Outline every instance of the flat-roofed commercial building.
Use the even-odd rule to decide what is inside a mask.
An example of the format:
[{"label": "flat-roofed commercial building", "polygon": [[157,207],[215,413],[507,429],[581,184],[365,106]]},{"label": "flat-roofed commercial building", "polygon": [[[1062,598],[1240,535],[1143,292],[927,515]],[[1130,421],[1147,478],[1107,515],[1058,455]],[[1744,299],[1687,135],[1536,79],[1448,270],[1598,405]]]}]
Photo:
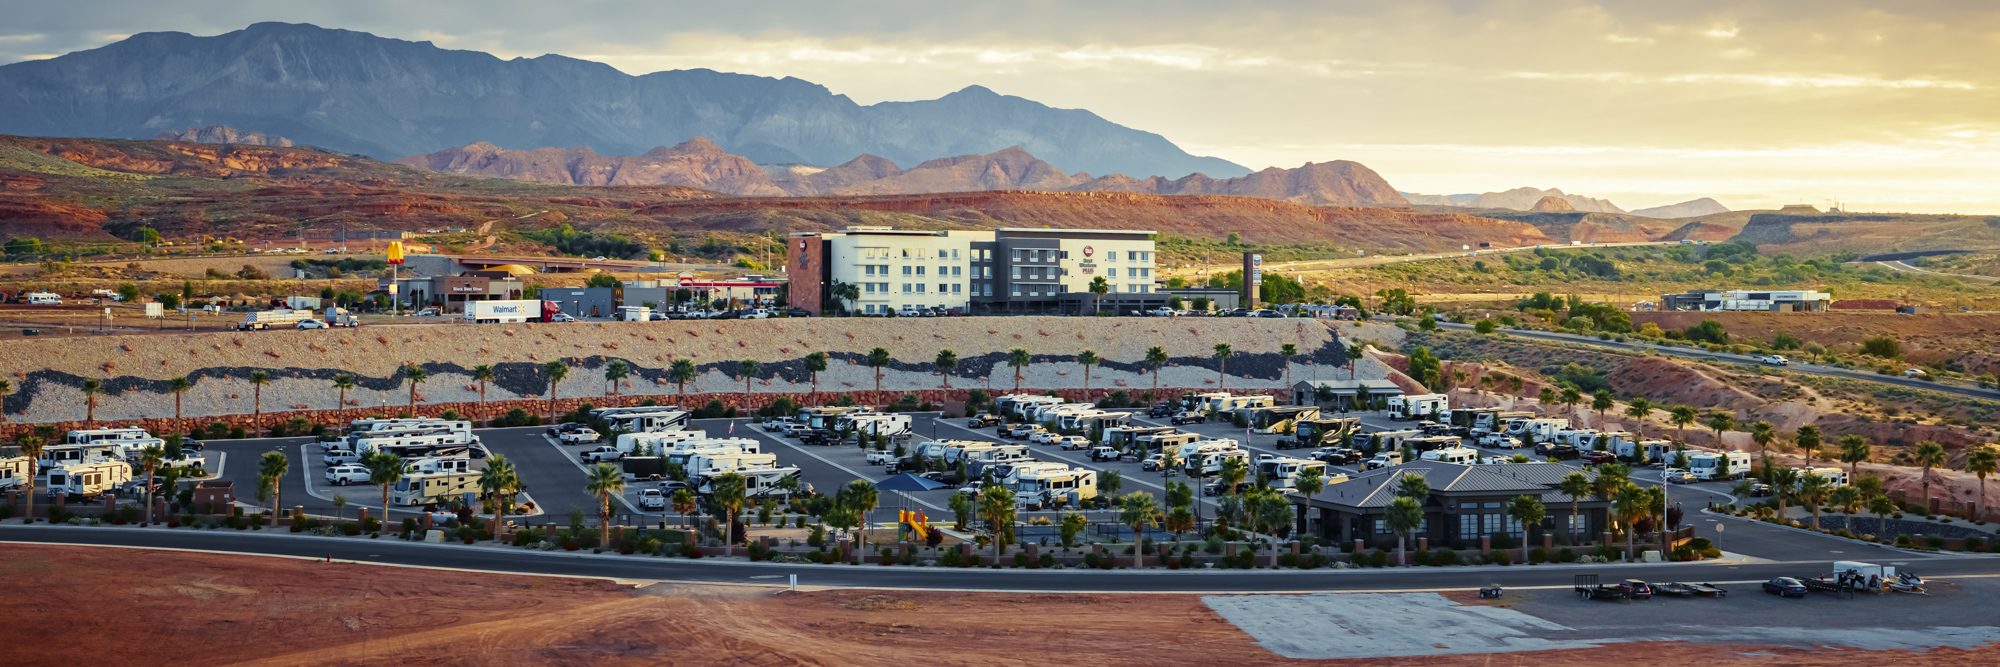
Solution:
[{"label": "flat-roofed commercial building", "polygon": [[[941,308],[974,314],[1081,312],[1099,300],[1088,290],[1096,278],[1103,278],[1109,291],[1101,299],[1106,307],[1164,304],[1166,297],[1155,289],[1153,233],[1145,231],[1006,228],[992,231],[936,231],[859,227],[838,232],[794,234],[788,273],[793,304],[818,313],[848,309],[858,315],[880,315],[917,308]],[[834,285],[853,285],[852,300],[832,298]]]},{"label": "flat-roofed commercial building", "polygon": [[1831,294],[1810,290],[1695,290],[1684,294],[1664,295],[1662,299],[1663,309],[1668,310],[1794,312],[1818,312],[1828,310],[1831,300]]}]

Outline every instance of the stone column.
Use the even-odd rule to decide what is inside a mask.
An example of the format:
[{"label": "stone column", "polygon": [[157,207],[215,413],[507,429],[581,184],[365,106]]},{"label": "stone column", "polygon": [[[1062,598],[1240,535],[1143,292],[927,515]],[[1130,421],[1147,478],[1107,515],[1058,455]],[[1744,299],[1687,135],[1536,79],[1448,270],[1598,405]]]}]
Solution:
[{"label": "stone column", "polygon": [[1543,547],[1548,550],[1552,550],[1556,547],[1553,542],[1553,534],[1547,533],[1546,532],[1542,535],[1543,539]]},{"label": "stone column", "polygon": [[1480,550],[1482,554],[1491,552],[1491,540],[1490,536],[1485,536],[1480,538]]},{"label": "stone column", "polygon": [[1365,553],[1365,541],[1362,539],[1355,539],[1353,545],[1353,553]]},{"label": "stone column", "polygon": [[1031,561],[1038,558],[1039,554],[1039,545],[1035,543],[1029,543],[1026,548],[1026,552]]},{"label": "stone column", "polygon": [[1417,551],[1424,552],[1430,551],[1428,540],[1428,537],[1419,537],[1417,541]]}]

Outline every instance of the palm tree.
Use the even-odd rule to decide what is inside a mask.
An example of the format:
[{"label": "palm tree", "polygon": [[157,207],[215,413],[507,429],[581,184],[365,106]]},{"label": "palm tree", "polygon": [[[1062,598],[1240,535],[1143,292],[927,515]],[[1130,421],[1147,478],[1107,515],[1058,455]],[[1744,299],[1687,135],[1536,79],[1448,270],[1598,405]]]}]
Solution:
[{"label": "palm tree", "polygon": [[1705,425],[1715,433],[1718,452],[1727,449],[1723,446],[1722,433],[1732,429],[1737,425],[1732,413],[1725,411],[1717,411],[1710,413]]},{"label": "palm tree", "polygon": [[1022,348],[1013,348],[1008,355],[1008,366],[1014,369],[1015,383],[1014,392],[1019,393],[1023,370],[1030,365],[1032,358],[1029,352]]},{"label": "palm tree", "polygon": [[1174,542],[1178,544],[1182,535],[1195,529],[1196,521],[1194,516],[1186,506],[1176,506],[1162,519],[1161,528],[1175,534]]},{"label": "palm tree", "polygon": [[1088,284],[1087,289],[1093,296],[1093,303],[1095,308],[1095,312],[1102,312],[1101,302],[1103,296],[1111,290],[1107,280],[1104,276],[1097,276]]},{"label": "palm tree", "polygon": [[31,520],[34,516],[33,510],[39,457],[45,448],[45,440],[41,437],[30,435],[24,435],[16,438],[16,445],[21,455],[27,458],[28,471],[25,479],[26,493],[26,517]]},{"label": "palm tree", "polygon": [[1626,523],[1627,559],[1633,554],[1637,530],[1635,525],[1637,520],[1650,515],[1653,503],[1650,494],[1636,484],[1628,482],[1616,491],[1612,500],[1614,508],[1622,523]]},{"label": "palm tree", "polygon": [[1644,422],[1652,414],[1653,406],[1650,400],[1644,397],[1634,397],[1628,401],[1624,415],[1634,420],[1634,431],[1640,439],[1644,438],[1643,432]]},{"label": "palm tree", "polygon": [[675,491],[671,498],[671,504],[674,511],[681,516],[682,527],[687,525],[688,516],[695,512],[700,507],[696,497],[689,489],[683,488]]},{"label": "palm tree", "polygon": [[487,399],[487,385],[497,377],[491,365],[482,364],[476,366],[472,369],[471,376],[478,384],[478,390],[480,397],[480,417],[487,420],[490,424],[491,419],[485,407]]},{"label": "palm tree", "polygon": [[849,283],[835,280],[831,282],[828,289],[828,296],[834,299],[845,302],[841,310],[848,312],[852,311],[852,304],[860,298],[860,286],[855,283]]},{"label": "palm tree", "polygon": [[[694,380],[698,376],[697,368],[690,359],[675,359],[671,364],[668,375],[678,385],[677,394],[684,398],[686,393],[685,388],[686,383]],[[824,367],[824,355],[820,364]]]},{"label": "palm tree", "polygon": [[[1594,466],[1592,469],[1595,474],[1592,479],[1592,494],[1601,500],[1612,501],[1618,490],[1629,483],[1632,468],[1626,464],[1616,463],[1606,463]],[[1612,513],[1607,515],[1610,524],[1609,528],[1617,528],[1622,517]]]},{"label": "palm tree", "polygon": [[543,365],[543,371],[549,387],[549,405],[550,423],[556,423],[556,412],[557,392],[560,382],[567,376],[568,366],[561,360],[551,360]]},{"label": "palm tree", "polygon": [[[983,488],[979,500],[979,508],[980,516],[988,521],[989,529],[993,533],[994,553],[994,563],[998,563],[1004,544],[1003,534],[1012,533],[1012,525],[1016,517],[1015,493],[1003,486]],[[1002,525],[1007,526],[1003,533]]]},{"label": "palm tree", "polygon": [[1696,423],[1698,416],[1697,410],[1691,406],[1683,405],[1676,405],[1668,409],[1669,415],[1669,421],[1675,425],[1677,429],[1676,442],[1684,442],[1684,430],[1686,426]]},{"label": "palm tree", "polygon": [[609,546],[609,526],[610,500],[615,495],[621,494],[625,486],[624,474],[618,467],[608,463],[600,463],[588,469],[586,492],[597,497],[600,503],[599,547]]},{"label": "palm tree", "polygon": [[1522,528],[1522,545],[1525,549],[1530,536],[1529,526],[1538,526],[1546,516],[1546,507],[1537,497],[1529,495],[1520,495],[1511,500],[1506,510],[1506,514],[1521,524]]},{"label": "palm tree", "polygon": [[168,391],[174,395],[175,403],[175,416],[174,429],[178,431],[184,428],[182,416],[182,395],[191,388],[192,384],[187,376],[173,378],[168,381]]},{"label": "palm tree", "polygon": [[1354,381],[1357,370],[1358,361],[1362,359],[1364,355],[1364,351],[1360,345],[1355,343],[1350,343],[1346,348],[1346,354],[1350,371],[1350,381]]},{"label": "palm tree", "polygon": [[1311,503],[1315,495],[1324,489],[1326,485],[1322,467],[1303,470],[1295,477],[1294,485],[1297,490],[1306,496],[1305,510],[1300,513],[1309,522]]},{"label": "palm tree", "polygon": [[1285,365],[1285,386],[1289,389],[1293,386],[1291,379],[1291,359],[1298,356],[1297,346],[1292,343],[1281,344],[1279,353]]},{"label": "palm tree", "polygon": [[826,371],[828,367],[827,356],[824,352],[813,352],[805,356],[805,367],[809,374],[814,393],[817,394],[817,377],[818,373]]},{"label": "palm tree", "polygon": [[1859,479],[1858,470],[1858,463],[1868,461],[1873,449],[1866,439],[1858,435],[1850,434],[1842,437],[1839,441],[1840,451],[1838,460],[1851,464],[1849,480]]},{"label": "palm tree", "polygon": [[347,392],[355,388],[356,384],[352,376],[344,373],[335,376],[332,381],[333,386],[338,390],[338,402],[336,409],[344,409],[346,405],[345,397]]},{"label": "palm tree", "polygon": [[1819,522],[1821,511],[1821,507],[1826,501],[1833,488],[1830,480],[1809,471],[1801,476],[1796,494],[1797,500],[1809,506],[1812,512],[1812,530],[1819,531]]},{"label": "palm tree", "polygon": [[1812,458],[1822,444],[1822,437],[1819,429],[1815,425],[1808,424],[1799,427],[1795,433],[1795,442],[1805,456],[1805,467],[1809,469],[1812,467]]},{"label": "palm tree", "polygon": [[519,492],[522,487],[518,472],[511,462],[504,455],[496,454],[487,460],[485,469],[481,473],[478,483],[493,504],[494,508],[496,526],[505,525],[505,518],[513,495]]},{"label": "palm tree", "polygon": [[[5,380],[0,380],[0,400],[4,400],[4,397],[12,392],[11,381]],[[0,424],[5,422],[4,411],[0,411]]]},{"label": "palm tree", "polygon": [[1592,494],[1593,486],[1590,478],[1581,472],[1571,472],[1563,478],[1558,487],[1560,491],[1572,498],[1572,512],[1570,516],[1569,542],[1572,546],[1578,544],[1577,535],[1577,525],[1580,512],[1580,498]]},{"label": "palm tree", "polygon": [[282,451],[272,451],[263,453],[260,463],[260,476],[269,480],[273,494],[272,526],[276,525],[277,517],[284,510],[281,498],[281,483],[283,476],[289,472],[289,460]]},{"label": "palm tree", "polygon": [[876,347],[869,352],[866,358],[867,365],[874,369],[876,391],[880,392],[883,373],[882,369],[888,366],[891,361],[890,353],[884,348]]},{"label": "palm tree", "polygon": [[1787,502],[1796,490],[1801,474],[1795,469],[1782,467],[1769,470],[1770,484],[1773,488],[1773,495],[1778,503],[1778,517],[1781,522],[1789,522],[1786,510]]},{"label": "palm tree", "polygon": [[1848,516],[1848,529],[1853,530],[1853,515],[1861,513],[1866,505],[1866,498],[1857,487],[1850,485],[1834,488],[1827,499],[1829,504]]},{"label": "palm tree", "polygon": [[751,406],[751,382],[759,372],[761,368],[761,364],[755,360],[745,359],[739,362],[739,374],[743,379],[745,391],[744,406],[746,410]]},{"label": "palm tree", "polygon": [[858,514],[859,526],[864,532],[869,525],[872,513],[879,505],[879,490],[871,483],[864,480],[855,480],[847,485],[841,492],[847,499],[847,506]]},{"label": "palm tree", "polygon": [[1135,558],[1134,569],[1144,568],[1144,532],[1147,527],[1158,525],[1162,514],[1154,497],[1149,493],[1136,491],[1120,498],[1120,521],[1135,530],[1134,554]]},{"label": "palm tree", "polygon": [[139,460],[145,471],[147,480],[145,499],[146,509],[146,521],[150,524],[153,520],[153,492],[154,472],[164,460],[165,454],[165,448],[159,445],[149,445],[141,450]]},{"label": "palm tree", "polygon": [[92,427],[94,427],[94,410],[96,401],[96,397],[102,388],[102,384],[100,380],[92,378],[83,380],[82,391],[86,395],[87,405],[86,422]]},{"label": "palm tree", "polygon": [[261,423],[261,389],[270,382],[268,372],[261,370],[251,372],[249,381],[253,386],[253,425],[254,433],[261,435],[263,431]]},{"label": "palm tree", "polygon": [[1775,426],[1767,421],[1760,421],[1751,424],[1749,429],[1753,442],[1758,445],[1759,453],[1763,453],[1776,438]]},{"label": "palm tree", "polygon": [[1213,349],[1215,355],[1218,360],[1218,389],[1223,389],[1226,385],[1226,359],[1233,355],[1233,348],[1227,343],[1216,343]]},{"label": "palm tree", "polygon": [[1615,406],[1615,400],[1613,394],[1607,389],[1600,389],[1593,394],[1591,407],[1599,413],[1599,423],[1601,424],[1604,420],[1604,412]]},{"label": "palm tree", "polygon": [[1575,417],[1576,406],[1583,402],[1582,396],[1579,390],[1574,387],[1566,386],[1562,389],[1560,401],[1565,407],[1567,412]]},{"label": "palm tree", "polygon": [[429,376],[428,371],[419,365],[412,363],[405,365],[405,374],[409,384],[409,414],[413,417],[417,416],[414,406],[418,385],[428,380]]},{"label": "palm tree", "polygon": [[385,525],[389,518],[389,495],[392,486],[411,472],[410,466],[402,457],[378,450],[362,458],[361,463],[368,471],[370,484],[379,485],[382,496],[382,519]]},{"label": "palm tree", "polygon": [[[622,359],[613,359],[606,363],[603,373],[608,385],[607,396],[620,395],[619,386],[620,382],[631,375],[630,365]],[[622,406],[622,400],[616,403]]]},{"label": "palm tree", "polygon": [[731,472],[719,476],[713,480],[713,491],[712,500],[723,513],[726,518],[725,529],[725,542],[726,554],[733,555],[734,545],[738,539],[733,530],[736,520],[746,501],[745,479],[742,475]]},{"label": "palm tree", "polygon": [[1868,511],[1878,517],[1878,537],[1886,531],[1886,520],[1889,515],[1900,510],[1895,501],[1887,496],[1878,495],[1870,498],[1866,501]]},{"label": "palm tree", "polygon": [[1934,467],[1941,467],[1947,464],[1948,456],[1943,446],[1934,441],[1922,441],[1918,445],[1913,458],[1913,462],[1921,466],[1923,470],[1922,484],[1923,492],[1923,502],[1927,507],[1930,499],[1929,490],[1931,471]]},{"label": "palm tree", "polygon": [[1559,398],[1557,390],[1552,386],[1544,385],[1538,394],[1537,401],[1537,406],[1545,417],[1549,408],[1556,404]]},{"label": "palm tree", "polygon": [[1160,372],[1163,366],[1169,361],[1169,357],[1161,346],[1152,346],[1145,352],[1145,362],[1152,366],[1155,379],[1154,394],[1158,397],[1160,386]]},{"label": "palm tree", "polygon": [[1084,389],[1084,400],[1089,401],[1089,380],[1092,367],[1096,365],[1101,361],[1098,355],[1092,350],[1085,349],[1078,355],[1078,363],[1083,367],[1084,379],[1083,387]]},{"label": "palm tree", "polygon": [[940,369],[944,379],[946,391],[950,391],[949,380],[952,371],[958,363],[958,356],[951,350],[945,349],[939,351],[934,361],[934,366]]},{"label": "palm tree", "polygon": [[1227,494],[1235,494],[1237,488],[1248,476],[1248,465],[1245,460],[1236,458],[1226,458],[1221,461],[1218,473],[1218,479]]},{"label": "palm tree", "polygon": [[1423,509],[1415,499],[1404,496],[1397,496],[1388,503],[1385,509],[1385,527],[1398,535],[1399,566],[1408,567],[1409,555],[1406,548],[1408,535],[1419,528],[1423,521]]},{"label": "palm tree", "polygon": [[1964,470],[1974,474],[1979,481],[1979,503],[1974,517],[1981,520],[1985,520],[1984,501],[1985,478],[2000,471],[2000,451],[1996,451],[1995,447],[1991,445],[1985,445],[1971,451],[1965,461]]}]

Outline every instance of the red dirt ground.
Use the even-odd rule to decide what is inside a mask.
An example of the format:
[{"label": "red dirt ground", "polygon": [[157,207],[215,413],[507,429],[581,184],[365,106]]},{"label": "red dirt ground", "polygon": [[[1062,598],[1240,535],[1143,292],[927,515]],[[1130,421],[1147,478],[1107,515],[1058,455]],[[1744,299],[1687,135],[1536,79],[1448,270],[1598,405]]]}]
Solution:
[{"label": "red dirt ground", "polygon": [[[1110,665],[1294,663],[1266,651],[1190,595],[1056,595],[878,591],[775,592],[768,588],[656,585],[641,589],[601,580],[494,575],[270,558],[142,550],[10,545],[0,550],[0,572],[14,593],[0,600],[2,664],[414,664],[418,665],[637,664],[879,665],[884,664],[1028,665],[1055,661]],[[1712,644],[1630,644],[1588,650],[1347,661],[1359,665],[1593,667],[1607,664],[1990,665],[2000,661],[2000,649],[1942,650],[1919,654],[1822,649],[1809,651]]]}]

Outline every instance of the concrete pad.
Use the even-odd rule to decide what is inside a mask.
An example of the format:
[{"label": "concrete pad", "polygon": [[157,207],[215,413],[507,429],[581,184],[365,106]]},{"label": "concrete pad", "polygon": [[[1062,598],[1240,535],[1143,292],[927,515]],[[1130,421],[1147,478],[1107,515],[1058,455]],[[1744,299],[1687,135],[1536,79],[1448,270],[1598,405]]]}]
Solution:
[{"label": "concrete pad", "polygon": [[1429,655],[1535,651],[1597,647],[1601,642],[1546,639],[1530,635],[1530,631],[1569,632],[1570,628],[1510,609],[1460,605],[1435,593],[1203,596],[1204,603],[1273,653],[1293,659],[1379,658]]}]

